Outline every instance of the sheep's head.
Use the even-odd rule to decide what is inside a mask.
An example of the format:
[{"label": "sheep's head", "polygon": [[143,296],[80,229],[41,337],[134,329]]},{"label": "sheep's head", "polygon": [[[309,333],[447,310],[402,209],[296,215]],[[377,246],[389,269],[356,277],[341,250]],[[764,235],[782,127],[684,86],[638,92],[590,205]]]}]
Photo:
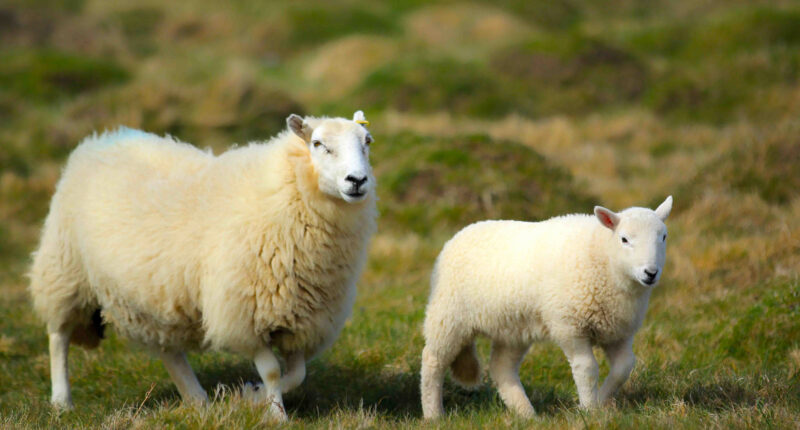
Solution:
[{"label": "sheep's head", "polygon": [[612,231],[611,244],[613,257],[621,270],[634,280],[644,286],[649,287],[655,286],[660,279],[664,267],[667,232],[667,228],[664,222],[672,209],[672,197],[670,196],[655,210],[635,207],[627,209],[619,213],[614,212],[601,206],[596,206],[594,212],[601,224]]},{"label": "sheep's head", "polygon": [[375,182],[369,162],[369,146],[372,141],[372,137],[367,128],[368,123],[362,111],[357,111],[352,120],[341,118],[325,118],[301,117],[292,113],[287,119],[287,125],[292,132],[305,141],[309,148],[312,163],[319,175],[319,187],[322,192],[330,196],[342,199],[347,202],[352,203],[364,200],[374,188]]}]

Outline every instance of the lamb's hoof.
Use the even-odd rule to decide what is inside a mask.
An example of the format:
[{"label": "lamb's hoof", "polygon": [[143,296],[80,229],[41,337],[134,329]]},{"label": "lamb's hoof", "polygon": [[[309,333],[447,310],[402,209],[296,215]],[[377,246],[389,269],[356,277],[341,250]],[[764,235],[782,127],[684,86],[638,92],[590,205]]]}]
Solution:
[{"label": "lamb's hoof", "polygon": [[270,399],[269,418],[274,422],[283,423],[288,422],[288,416],[282,403],[275,402]]},{"label": "lamb's hoof", "polygon": [[526,420],[532,420],[537,418],[537,415],[533,409],[531,408],[530,410],[518,411],[518,416]]},{"label": "lamb's hoof", "polygon": [[600,404],[595,401],[593,402],[581,404],[579,405],[579,409],[585,411],[589,412],[600,408]]}]

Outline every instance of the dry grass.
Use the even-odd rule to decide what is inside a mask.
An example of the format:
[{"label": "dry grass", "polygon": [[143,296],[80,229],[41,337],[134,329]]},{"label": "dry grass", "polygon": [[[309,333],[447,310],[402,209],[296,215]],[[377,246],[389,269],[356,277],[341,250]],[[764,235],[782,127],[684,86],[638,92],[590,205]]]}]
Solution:
[{"label": "dry grass", "polygon": [[594,412],[578,411],[568,365],[558,349],[548,344],[533,347],[520,372],[539,416],[536,425],[552,428],[794,428],[800,420],[800,162],[799,6],[795,1],[738,3],[677,1],[643,6],[633,1],[600,6],[590,1],[515,1],[432,4],[349,1],[335,9],[323,1],[231,2],[219,6],[203,0],[168,5],[152,0],[137,3],[88,0],[14,1],[0,8],[0,59],[0,100],[0,349],[0,426],[12,428],[227,428],[270,426],[262,408],[241,400],[239,386],[258,377],[248,360],[225,353],[194,354],[189,358],[214,400],[208,408],[185,407],[160,364],[139,348],[113,335],[96,351],[71,350],[71,373],[77,410],[60,415],[50,410],[46,336],[30,309],[24,275],[64,159],[83,135],[122,124],[173,135],[219,152],[231,143],[266,137],[281,128],[288,112],[350,115],[365,102],[376,140],[372,153],[380,188],[382,217],[352,317],[334,348],[310,364],[307,382],[285,398],[294,428],[530,427],[506,411],[486,377],[477,392],[466,392],[447,382],[445,405],[450,414],[435,426],[420,422],[418,378],[422,322],[431,266],[444,241],[465,223],[485,217],[540,218],[571,211],[589,211],[595,201],[614,208],[654,204],[674,194],[666,273],[635,343],[638,365],[612,407]]}]

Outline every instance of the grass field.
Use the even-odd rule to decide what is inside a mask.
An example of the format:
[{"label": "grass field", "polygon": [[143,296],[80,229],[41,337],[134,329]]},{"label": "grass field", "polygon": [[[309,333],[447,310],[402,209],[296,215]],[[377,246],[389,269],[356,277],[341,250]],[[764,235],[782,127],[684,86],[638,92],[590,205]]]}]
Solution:
[{"label": "grass field", "polygon": [[[0,5],[0,426],[11,428],[238,428],[270,424],[262,409],[239,398],[240,383],[258,380],[254,366],[240,357],[215,351],[190,355],[190,361],[214,402],[202,410],[183,405],[162,364],[112,332],[97,351],[71,347],[70,368],[76,410],[59,414],[49,409],[49,369],[45,329],[30,310],[25,273],[63,161],[84,135],[123,124],[175,136],[219,153],[231,144],[269,137],[282,128],[289,112],[346,116],[364,108],[376,139],[371,158],[378,179],[381,215],[352,317],[335,346],[311,363],[305,384],[285,397],[291,427],[386,428],[423,426],[454,428],[532,426],[508,413],[488,380],[474,392],[445,383],[446,419],[434,425],[422,423],[418,389],[423,317],[431,266],[444,241],[467,223],[486,218],[542,219],[566,212],[589,212],[595,203],[616,209],[634,205],[653,205],[674,195],[666,271],[634,344],[638,364],[611,407],[592,412],[579,411],[569,366],[558,348],[545,344],[534,346],[521,367],[521,379],[539,415],[535,424],[552,428],[797,428],[800,421],[800,31],[800,1],[655,1],[523,0],[421,2],[347,0],[336,6],[324,1],[188,2],[69,0],[7,0]],[[488,344],[479,346],[485,362]]]}]

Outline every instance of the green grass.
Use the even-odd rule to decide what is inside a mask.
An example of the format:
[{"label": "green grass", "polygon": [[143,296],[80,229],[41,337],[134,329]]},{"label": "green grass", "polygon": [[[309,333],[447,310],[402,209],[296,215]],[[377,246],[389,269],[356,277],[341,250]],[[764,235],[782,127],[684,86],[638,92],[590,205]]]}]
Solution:
[{"label": "green grass", "polygon": [[[91,0],[14,0],[0,7],[0,387],[0,428],[245,428],[269,425],[262,407],[243,401],[238,393],[241,382],[258,380],[253,364],[241,357],[222,352],[192,353],[189,359],[214,401],[206,409],[184,406],[161,364],[143,349],[111,333],[96,351],[71,348],[71,378],[76,410],[59,414],[50,409],[46,332],[31,311],[25,274],[61,168],[68,154],[85,135],[122,124],[176,137],[219,152],[231,144],[267,138],[283,128],[288,113],[349,115],[364,108],[375,137],[370,153],[378,183],[380,219],[353,314],[335,345],[310,364],[306,382],[284,398],[294,428],[473,428],[794,428],[800,419],[800,164],[800,2],[673,1],[596,3],[587,0],[551,1],[408,2],[349,0],[334,7],[322,1],[227,2],[103,2]],[[674,195],[666,271],[634,344],[638,365],[611,407],[589,412],[577,409],[575,388],[564,356],[553,344],[534,345],[521,368],[521,379],[539,415],[533,424],[508,413],[486,376],[476,391],[465,391],[448,380],[445,385],[446,418],[430,426],[422,421],[418,390],[423,321],[431,267],[444,242],[467,223],[486,218],[541,219],[566,212],[589,212],[596,203],[615,208],[659,203],[668,194]],[[489,345],[482,339],[478,349],[485,363]],[[351,77],[340,89],[332,77]]]},{"label": "green grass", "polygon": [[480,135],[443,139],[404,134],[396,136],[387,136],[386,141],[373,144],[372,156],[378,159],[393,160],[390,165],[376,167],[376,175],[381,178],[378,194],[392,197],[380,199],[379,207],[383,224],[396,231],[411,231],[421,234],[427,234],[444,229],[453,232],[459,227],[483,219],[516,219],[539,220],[567,212],[586,211],[595,204],[595,200],[583,192],[568,172],[550,164],[540,155],[528,147],[512,142],[497,142]]},{"label": "green grass", "polygon": [[129,78],[129,73],[119,65],[106,59],[84,57],[51,50],[36,51],[0,52],[0,60],[4,65],[0,72],[0,77],[4,82],[4,89],[12,92],[24,99],[50,102],[94,90],[105,86],[122,83]]}]

